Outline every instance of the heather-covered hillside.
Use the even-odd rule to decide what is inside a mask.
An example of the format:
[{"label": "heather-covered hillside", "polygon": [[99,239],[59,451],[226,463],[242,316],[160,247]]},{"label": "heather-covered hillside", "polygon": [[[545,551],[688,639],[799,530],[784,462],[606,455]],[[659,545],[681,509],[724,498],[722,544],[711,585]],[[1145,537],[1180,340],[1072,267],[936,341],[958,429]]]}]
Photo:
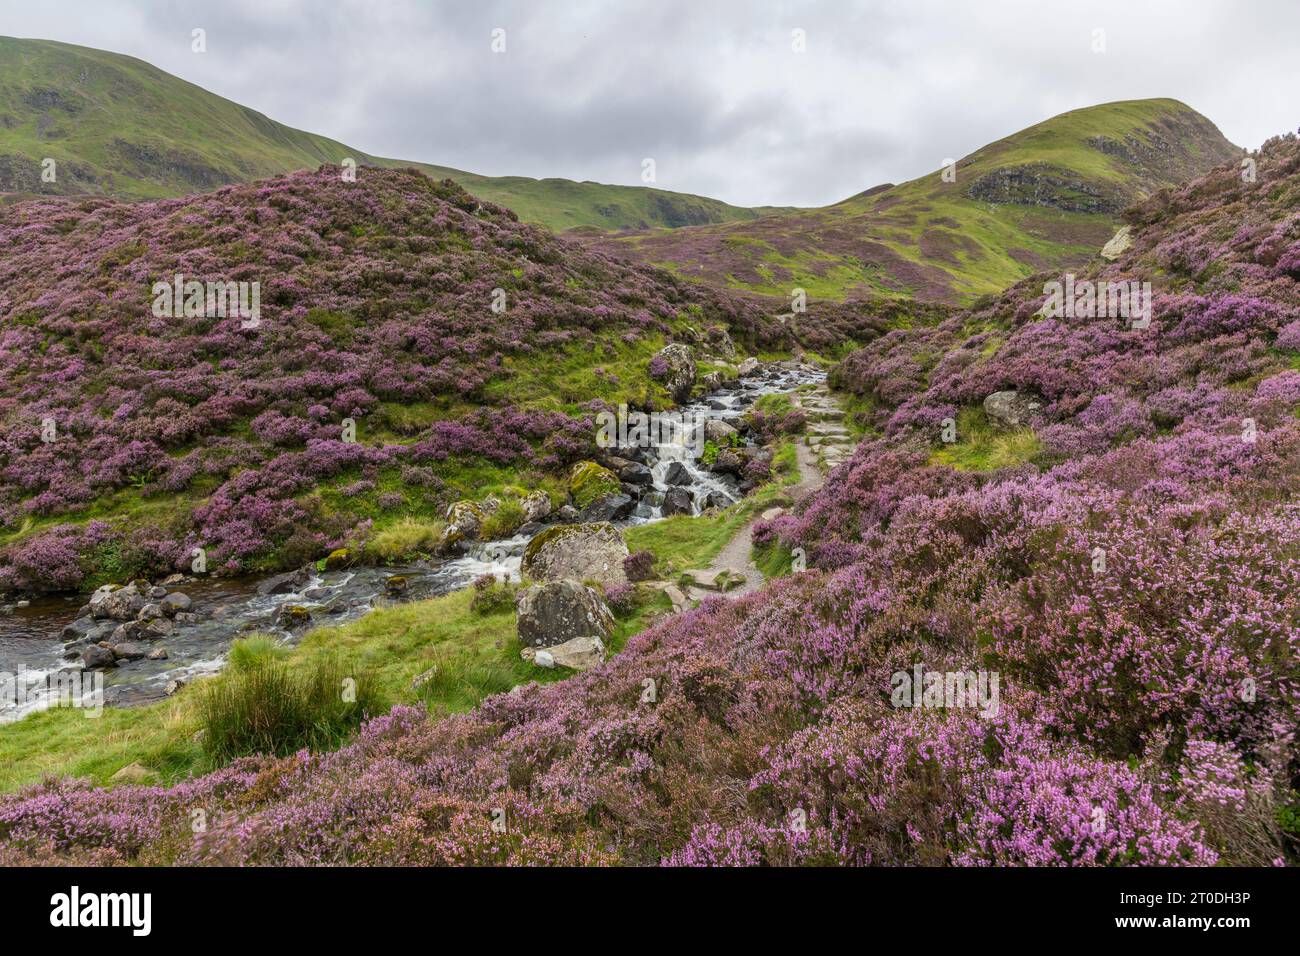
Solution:
[{"label": "heather-covered hillside", "polygon": [[[786,331],[753,307],[572,246],[461,190],[412,171],[361,169],[356,182],[345,182],[336,166],[189,197],[134,204],[99,198],[33,200],[0,208],[0,582],[5,588],[53,590],[175,569],[196,546],[206,549],[210,570],[232,571],[298,564],[403,516],[439,516],[449,501],[499,483],[538,486],[590,446],[592,402],[666,403],[666,392],[646,376],[646,362],[673,332],[722,326],[749,347],[782,345]],[[177,273],[186,280],[258,282],[262,306],[259,320],[154,315],[155,282],[172,283]]]},{"label": "heather-covered hillside", "polygon": [[1113,232],[1121,209],[1159,189],[1187,181],[1240,154],[1208,119],[1176,100],[1154,99],[1110,103],[1063,113],[990,144],[940,170],[905,183],[873,188],[830,206],[744,222],[589,238],[593,244],[672,269],[694,281],[788,298],[795,286],[820,299],[859,301],[884,298],[967,304],[1042,269],[1085,263]]},{"label": "heather-covered hillside", "polygon": [[[1043,275],[936,326],[892,331],[841,365],[837,383],[860,396],[869,436],[799,513],[759,527],[754,538],[768,549],[803,549],[811,566],[737,602],[717,598],[638,635],[607,665],[548,686],[528,685],[438,722],[407,708],[373,722],[337,754],[251,759],[169,789],[46,784],[0,802],[0,834],[6,859],[236,863],[451,863],[1268,864],[1297,861],[1300,590],[1300,142],[1291,136],[1266,145],[1251,183],[1232,165],[1137,208],[1133,249],[1090,278],[1150,280],[1156,291],[1153,322],[1041,317]],[[927,669],[997,674],[1001,698],[994,709],[894,706],[892,676]],[[1023,415],[1012,425],[991,420],[984,399],[1014,389]],[[195,834],[190,821],[198,808],[214,823]],[[955,442],[941,440],[947,419],[956,422]]]},{"label": "heather-covered hillside", "polygon": [[[479,198],[508,207],[524,220],[559,230],[582,226],[616,229],[667,227],[750,219],[777,209],[737,207],[706,197],[651,188],[511,176],[485,176],[452,168],[377,157],[326,137],[289,127],[247,107],[225,99],[133,57],[54,41],[0,37],[0,193],[67,195],[89,194],[131,199],[181,196],[351,158],[358,164],[391,167],[416,166],[436,180],[450,178]],[[56,160],[54,181],[41,178],[46,158]]]}]

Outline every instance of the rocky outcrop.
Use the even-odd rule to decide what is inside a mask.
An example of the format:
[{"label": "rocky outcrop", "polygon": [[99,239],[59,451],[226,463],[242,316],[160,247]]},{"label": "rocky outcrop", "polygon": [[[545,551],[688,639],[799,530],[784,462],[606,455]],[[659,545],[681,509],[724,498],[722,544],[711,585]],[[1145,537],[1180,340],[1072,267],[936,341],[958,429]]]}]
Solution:
[{"label": "rocky outcrop", "polygon": [[1114,189],[1088,180],[1069,170],[1041,163],[1002,167],[981,175],[967,190],[972,199],[995,204],[1039,206],[1074,212],[1097,213],[1117,213],[1129,203],[1130,197]]},{"label": "rocky outcrop", "polygon": [[592,638],[602,641],[607,640],[614,626],[613,616],[599,594],[593,589],[575,580],[567,579],[534,585],[521,591],[516,600],[518,636],[522,645],[534,648],[549,648],[565,644],[578,638]]},{"label": "rocky outcrop", "polygon": [[555,581],[566,579],[597,582],[603,585],[627,583],[623,563],[629,552],[620,532],[608,523],[587,523],[552,527],[535,536],[526,547],[521,564],[521,573],[534,581]]},{"label": "rocky outcrop", "polygon": [[1109,261],[1115,261],[1129,249],[1133,242],[1130,225],[1123,225],[1103,247],[1100,254],[1105,259]]},{"label": "rocky outcrop", "polygon": [[673,343],[664,348],[656,357],[664,362],[667,370],[660,377],[674,401],[681,403],[688,400],[696,382],[697,369],[691,348],[683,343]]},{"label": "rocky outcrop", "polygon": [[988,419],[998,425],[1005,427],[1022,427],[1030,424],[1032,417],[1042,406],[1042,402],[1035,397],[1013,390],[1005,390],[991,394],[984,401],[983,406]]}]

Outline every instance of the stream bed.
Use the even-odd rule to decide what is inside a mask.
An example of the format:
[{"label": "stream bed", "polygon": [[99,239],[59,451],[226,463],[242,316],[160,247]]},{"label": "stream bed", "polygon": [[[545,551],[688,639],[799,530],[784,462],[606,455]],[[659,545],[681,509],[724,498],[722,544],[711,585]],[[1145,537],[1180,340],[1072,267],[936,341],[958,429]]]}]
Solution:
[{"label": "stream bed", "polygon": [[[307,628],[281,626],[280,615],[287,605],[301,606],[311,612],[311,626],[343,624],[394,600],[418,600],[458,591],[486,573],[517,582],[522,555],[531,535],[519,534],[508,539],[472,543],[464,556],[422,561],[402,566],[362,567],[322,572],[306,569],[293,582],[280,581],[275,593],[265,593],[280,575],[188,579],[174,588],[192,599],[192,613],[181,616],[173,634],[156,643],[166,649],[166,660],[140,659],[104,671],[104,703],[109,706],[127,706],[159,699],[167,694],[169,684],[220,670],[232,641],[246,633],[269,633],[292,645]],[[65,629],[79,617],[89,595],[45,597],[0,607],[0,724],[50,705],[48,686],[52,675],[82,670],[81,658],[70,659]],[[697,442],[650,447],[642,456],[653,478],[629,514],[612,522],[622,528],[663,518],[664,499],[674,487],[690,491],[690,513],[699,514],[716,495],[736,501],[743,493],[733,476],[713,474],[695,453]],[[739,419],[762,394],[785,392],[824,380],[825,373],[808,366],[785,363],[766,366],[678,410],[696,421]],[[390,595],[389,578],[405,578],[405,588],[398,599]]]}]

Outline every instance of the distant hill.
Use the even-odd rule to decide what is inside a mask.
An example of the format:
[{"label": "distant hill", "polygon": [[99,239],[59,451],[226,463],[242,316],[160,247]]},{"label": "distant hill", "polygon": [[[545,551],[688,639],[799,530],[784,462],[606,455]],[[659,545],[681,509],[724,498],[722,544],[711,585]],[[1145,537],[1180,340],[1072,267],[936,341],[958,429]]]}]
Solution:
[{"label": "distant hill", "polygon": [[[437,179],[450,178],[479,197],[514,210],[521,218],[560,230],[581,226],[616,229],[683,226],[749,219],[779,210],[739,208],[714,199],[656,189],[564,180],[482,176],[450,168],[376,157],[327,137],[293,129],[132,57],[58,42],[0,37],[0,192],[31,194],[99,194],[128,199],[175,197],[354,157],[360,165],[415,166]],[[48,157],[56,161],[56,182],[41,181],[42,160]]]},{"label": "distant hill", "polygon": [[908,298],[959,303],[999,290],[1036,271],[1086,261],[1115,232],[1120,209],[1158,190],[1193,178],[1240,154],[1209,120],[1177,100],[1157,99],[1113,103],[1064,113],[989,145],[957,162],[950,182],[938,171],[900,185],[873,188],[836,204],[747,222],[589,239],[607,249],[661,265],[694,280],[788,298],[793,287],[803,287],[810,296],[835,299]]}]

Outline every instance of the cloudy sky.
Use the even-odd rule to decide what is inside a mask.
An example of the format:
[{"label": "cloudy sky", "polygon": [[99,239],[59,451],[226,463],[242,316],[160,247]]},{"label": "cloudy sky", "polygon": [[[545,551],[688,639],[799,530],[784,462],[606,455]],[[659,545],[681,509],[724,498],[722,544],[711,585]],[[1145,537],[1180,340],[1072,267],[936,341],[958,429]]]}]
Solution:
[{"label": "cloudy sky", "polygon": [[[1233,143],[1254,147],[1270,135],[1300,126],[1300,4],[1292,0],[1121,0],[1117,2],[862,0],[338,0],[0,0],[0,34],[61,40],[133,55],[292,126],[326,134],[364,151],[497,175],[555,176],[639,185],[643,158],[655,159],[659,187],[714,196],[739,205],[820,205],[879,183],[909,179],[1055,113],[1100,102],[1159,96],[1178,98],[1209,116]],[[207,53],[191,52],[191,30],[206,29]],[[493,31],[504,30],[505,52],[493,52]]]}]

